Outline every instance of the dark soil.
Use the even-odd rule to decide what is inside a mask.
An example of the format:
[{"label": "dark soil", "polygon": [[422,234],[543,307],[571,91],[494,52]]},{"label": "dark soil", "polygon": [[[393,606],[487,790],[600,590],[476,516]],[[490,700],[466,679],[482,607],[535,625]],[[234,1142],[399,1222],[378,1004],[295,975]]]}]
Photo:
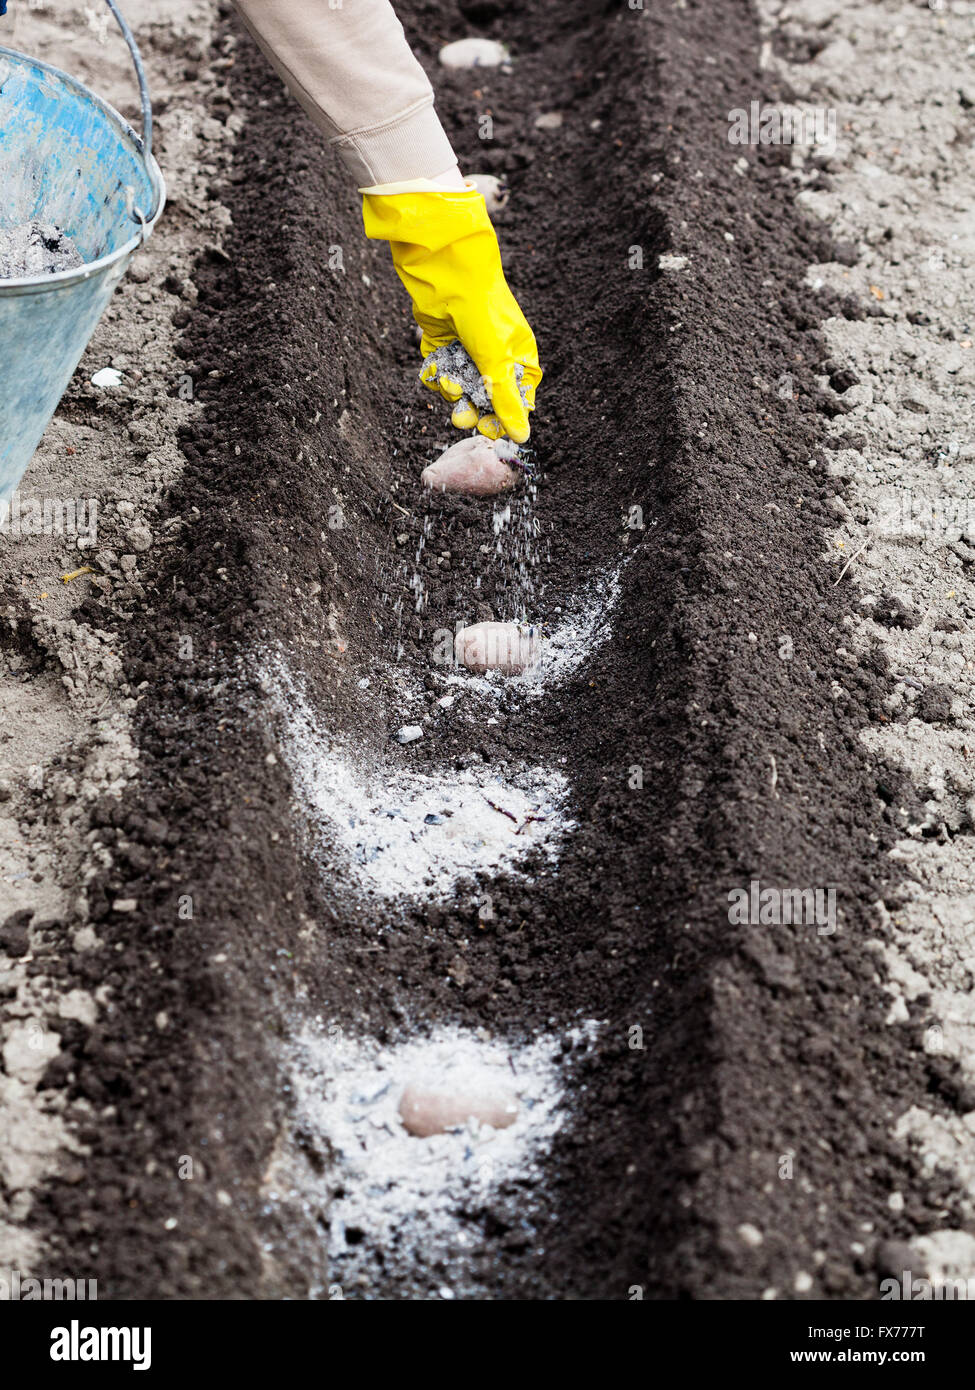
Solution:
[{"label": "dark soil", "polygon": [[[390,752],[394,673],[423,684],[432,629],[509,612],[511,576],[479,548],[493,536],[484,504],[426,498],[418,474],[447,438],[442,406],[420,388],[409,310],[381,247],[363,241],[355,192],[249,43],[242,38],[229,89],[247,119],[230,185],[215,192],[234,212],[228,258],[203,255],[182,351],[206,409],[182,441],[188,469],[169,506],[190,523],[157,586],[153,618],[126,626],[127,679],[148,684],[138,713],[144,780],[124,801],[100,805],[95,823],[115,862],[92,893],[105,950],[71,962],[114,988],[117,1009],[75,1044],[67,1083],[94,1105],[86,1179],[48,1187],[45,1212],[71,1269],[98,1275],[100,1297],[303,1297],[325,1261],[314,1212],[276,1212],[259,1187],[290,1102],[275,1050],[295,1018],[312,1013],[389,1040],[446,1019],[514,1038],[606,1019],[593,1050],[565,1048],[570,1113],[537,1192],[507,1191],[467,1214],[481,1235],[468,1278],[486,1297],[555,1299],[791,1296],[800,1269],[818,1297],[873,1297],[873,1246],[924,1224],[925,1211],[889,1212],[890,1190],[914,1191],[909,1157],[888,1139],[891,1120],[930,1087],[922,1051],[889,1044],[871,938],[895,823],[857,730],[882,716],[888,678],[881,658],[852,667],[838,655],[855,591],[823,559],[833,488],[820,435],[839,403],[814,385],[825,355],[816,324],[832,308],[802,288],[806,263],[822,257],[821,237],[798,223],[778,151],[729,145],[726,113],[763,93],[754,20],[745,0],[689,0],[684,7],[493,3],[464,11],[513,47],[515,75],[435,71],[436,48],[472,27],[448,0],[403,0],[398,9],[433,78],[464,168],[507,173],[513,197],[499,227],[510,280],[537,332],[546,375],[533,425],[543,537],[536,619],[549,622],[566,599],[628,554],[611,637],[573,681],[490,729],[455,725],[452,739]],[[349,891],[341,863],[316,852],[295,814],[275,715],[255,670],[265,650],[283,651],[328,718],[369,759],[428,760],[446,776],[466,759],[566,761],[577,828],[556,871],[489,882],[496,920],[481,930],[472,895],[422,913],[374,905]],[[729,892],[756,879],[765,887],[836,889],[839,930],[729,925]],[[438,1252],[383,1284],[381,1250],[372,1297],[423,1297],[438,1273]],[[427,517],[427,555],[450,551],[450,566],[426,565],[427,610],[413,615],[409,564]],[[342,246],[344,272],[309,265],[303,246]],[[566,117],[559,131],[535,131],[534,116],[557,108]],[[658,270],[663,251],[688,257],[686,270]],[[478,114],[494,114],[494,141],[478,140]],[[462,987],[447,972],[459,950],[469,966]],[[755,1248],[737,1234],[746,1221],[765,1233]],[[111,904],[132,897],[139,911],[120,918]],[[324,517],[337,503],[345,524],[330,530]],[[639,506],[644,529],[623,524]]]}]

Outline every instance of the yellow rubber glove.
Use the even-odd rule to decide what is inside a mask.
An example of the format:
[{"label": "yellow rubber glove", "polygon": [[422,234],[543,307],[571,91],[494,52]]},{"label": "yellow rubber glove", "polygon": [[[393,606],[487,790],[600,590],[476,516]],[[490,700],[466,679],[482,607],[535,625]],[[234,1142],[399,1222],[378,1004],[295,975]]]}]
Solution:
[{"label": "yellow rubber glove", "polygon": [[[363,216],[367,237],[390,242],[395,269],[412,299],[414,316],[422,330],[421,353],[423,357],[459,339],[481,374],[494,414],[479,415],[458,381],[453,381],[430,364],[420,378],[455,406],[451,421],[461,429],[476,427],[490,438],[507,434],[517,443],[525,443],[530,433],[528,414],[535,406],[535,390],[542,377],[535,338],[505,280],[497,238],[482,195],[471,187],[458,191],[363,192]],[[515,364],[522,365],[521,391],[516,380]]]}]

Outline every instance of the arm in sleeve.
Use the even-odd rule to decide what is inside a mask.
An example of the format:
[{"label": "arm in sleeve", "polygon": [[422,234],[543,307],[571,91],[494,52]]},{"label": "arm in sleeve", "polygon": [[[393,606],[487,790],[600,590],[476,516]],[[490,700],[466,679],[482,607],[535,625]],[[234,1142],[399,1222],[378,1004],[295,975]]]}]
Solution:
[{"label": "arm in sleeve", "polygon": [[410,47],[389,0],[235,0],[243,20],[289,89],[339,152],[359,186],[380,185],[415,179],[432,179],[457,163],[455,155],[433,107],[433,89]]}]

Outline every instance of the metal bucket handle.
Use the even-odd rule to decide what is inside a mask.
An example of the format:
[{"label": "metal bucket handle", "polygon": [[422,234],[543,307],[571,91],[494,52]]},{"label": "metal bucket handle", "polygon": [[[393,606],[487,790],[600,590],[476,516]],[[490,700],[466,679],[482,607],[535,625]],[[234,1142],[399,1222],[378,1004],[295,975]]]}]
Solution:
[{"label": "metal bucket handle", "polygon": [[[141,143],[147,160],[152,158],[152,115],[151,100],[141,54],[132,32],[114,0],[105,0],[115,19],[129,49],[134,66],[139,88],[143,130]],[[130,196],[130,215],[133,220],[141,225],[143,242],[147,234],[147,217],[132,201]]]},{"label": "metal bucket handle", "polygon": [[114,17],[131,54],[138,82],[142,115],[142,144],[146,155],[151,157],[152,147],[152,113],[150,96],[141,54],[132,32],[114,0],[105,0]]}]

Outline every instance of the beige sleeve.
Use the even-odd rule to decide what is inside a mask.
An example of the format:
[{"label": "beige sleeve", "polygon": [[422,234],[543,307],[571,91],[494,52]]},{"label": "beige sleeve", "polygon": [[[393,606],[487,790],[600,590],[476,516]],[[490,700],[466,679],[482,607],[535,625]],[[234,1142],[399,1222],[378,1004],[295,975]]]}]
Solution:
[{"label": "beige sleeve", "polygon": [[359,186],[438,176],[456,162],[453,150],[434,110],[432,87],[409,46],[402,27],[388,0],[235,0],[242,18],[287,86],[342,156]]}]

